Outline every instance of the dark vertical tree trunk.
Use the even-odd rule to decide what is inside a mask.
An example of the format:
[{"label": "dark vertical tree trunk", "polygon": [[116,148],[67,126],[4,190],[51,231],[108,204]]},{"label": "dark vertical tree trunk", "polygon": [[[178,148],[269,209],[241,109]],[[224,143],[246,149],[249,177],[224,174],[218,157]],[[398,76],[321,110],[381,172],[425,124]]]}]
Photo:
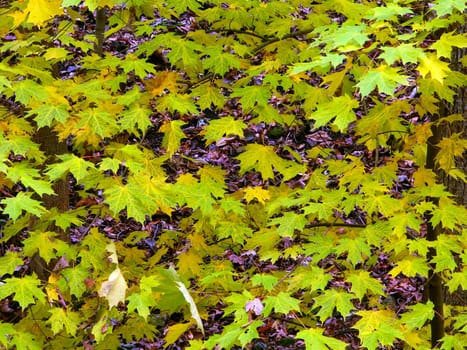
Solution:
[{"label": "dark vertical tree trunk", "polygon": [[[461,86],[458,90],[453,103],[448,105],[445,101],[440,101],[438,115],[434,117],[433,121],[454,114],[459,114],[465,117],[463,120],[452,124],[444,123],[437,126],[433,125],[432,130],[433,135],[428,141],[426,167],[436,172],[439,178],[446,186],[449,191],[455,195],[456,201],[460,204],[467,205],[467,185],[464,181],[450,177],[441,169],[437,169],[435,165],[435,158],[438,152],[436,145],[443,137],[448,137],[455,133],[461,133],[465,139],[467,124],[467,105],[466,107],[467,90],[465,86]],[[445,302],[449,304],[459,304],[459,299],[465,306],[465,291],[459,291],[458,293],[450,294],[443,287],[441,276],[432,269],[430,273],[426,296],[433,302],[434,306],[435,316],[431,323],[432,340],[432,348],[439,347],[439,342],[444,335],[444,315],[443,310]],[[461,62],[461,58],[465,55],[467,49],[461,49],[453,48],[450,70],[467,73]],[[430,241],[435,241],[439,234],[439,228],[428,223],[427,239]],[[456,160],[456,166],[465,172],[467,171],[467,158],[464,153],[464,156]],[[467,24],[453,28],[460,33],[465,33],[467,28]],[[428,255],[429,260],[436,255],[434,248],[430,248]],[[436,204],[437,200],[431,199]]]},{"label": "dark vertical tree trunk", "polygon": [[103,56],[103,51],[104,37],[105,31],[106,17],[105,8],[99,8],[97,9],[96,18],[96,28],[95,32],[96,38],[95,52],[100,56]]}]

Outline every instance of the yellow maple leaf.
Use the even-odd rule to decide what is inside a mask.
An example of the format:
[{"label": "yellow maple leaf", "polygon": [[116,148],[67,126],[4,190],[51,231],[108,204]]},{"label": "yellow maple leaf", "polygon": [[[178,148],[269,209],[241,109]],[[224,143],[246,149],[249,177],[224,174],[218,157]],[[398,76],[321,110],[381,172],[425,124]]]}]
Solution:
[{"label": "yellow maple leaf", "polygon": [[444,79],[450,71],[448,63],[444,62],[440,60],[434,55],[431,55],[422,57],[419,67],[419,70],[424,79],[429,72],[431,77],[431,78],[438,81],[443,84]]},{"label": "yellow maple leaf", "polygon": [[60,6],[61,2],[60,0],[29,0],[28,4],[24,12],[29,15],[27,21],[35,25],[39,25],[48,20],[54,17],[63,13],[63,11]]},{"label": "yellow maple leaf", "polygon": [[178,89],[177,83],[178,73],[176,72],[168,71],[164,71],[158,73],[155,78],[149,79],[145,81],[145,85],[148,92],[152,95],[161,95],[164,91],[166,89],[175,93]]},{"label": "yellow maple leaf", "polygon": [[264,189],[259,186],[255,186],[257,187],[248,187],[244,189],[244,193],[245,193],[244,197],[247,202],[251,202],[252,200],[257,199],[260,203],[265,204],[265,201],[270,199],[270,193],[269,191]]}]

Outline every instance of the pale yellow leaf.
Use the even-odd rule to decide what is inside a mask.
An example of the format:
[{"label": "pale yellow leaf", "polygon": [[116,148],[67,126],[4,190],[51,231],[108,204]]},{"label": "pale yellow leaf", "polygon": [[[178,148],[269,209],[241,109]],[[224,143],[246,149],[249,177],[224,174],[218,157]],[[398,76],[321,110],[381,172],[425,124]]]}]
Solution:
[{"label": "pale yellow leaf", "polygon": [[109,276],[107,280],[102,283],[101,287],[98,292],[99,296],[103,297],[107,299],[109,303],[109,309],[119,304],[119,302],[124,302],[127,285],[125,280],[118,266]]}]

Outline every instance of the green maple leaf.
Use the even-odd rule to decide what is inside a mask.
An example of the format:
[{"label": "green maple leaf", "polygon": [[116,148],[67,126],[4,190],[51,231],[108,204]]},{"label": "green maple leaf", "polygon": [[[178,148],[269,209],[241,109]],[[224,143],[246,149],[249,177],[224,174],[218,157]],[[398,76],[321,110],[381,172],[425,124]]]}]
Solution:
[{"label": "green maple leaf", "polygon": [[0,145],[0,152],[4,153],[13,152],[18,155],[25,155],[32,150],[34,151],[38,150],[38,145],[33,142],[29,136],[16,136],[16,134],[14,138],[6,139],[2,139]]},{"label": "green maple leaf", "polygon": [[144,222],[147,214],[151,214],[142,203],[142,193],[134,186],[127,186],[116,183],[112,186],[104,189],[104,193],[106,200],[106,202],[111,210],[117,215],[126,208],[128,217],[132,217],[139,222]]},{"label": "green maple leaf", "polygon": [[119,122],[122,128],[137,135],[138,134],[138,130],[144,133],[152,124],[149,117],[152,113],[150,109],[143,107],[139,105],[132,105],[129,110],[122,112]]},{"label": "green maple leaf", "polygon": [[56,234],[49,232],[31,232],[28,238],[24,240],[24,247],[23,249],[26,256],[32,256],[35,252],[39,251],[39,255],[48,263],[51,260],[59,256],[59,252],[63,250],[63,241],[59,241],[56,237],[55,239]]},{"label": "green maple leaf", "polygon": [[71,268],[64,269],[61,273],[65,279],[71,294],[79,298],[83,295],[86,290],[85,280],[89,277],[89,271],[81,265],[78,265]]},{"label": "green maple leaf", "polygon": [[265,180],[274,178],[273,168],[274,169],[284,176],[284,181],[289,180],[299,174],[306,171],[305,166],[290,160],[286,160],[278,156],[275,152],[273,146],[265,146],[257,144],[249,144],[245,147],[245,151],[236,158],[240,160],[240,173],[243,174],[248,171],[255,170],[261,173],[262,178]]},{"label": "green maple leaf", "polygon": [[119,128],[115,118],[109,113],[101,110],[95,109],[89,109],[78,114],[80,118],[77,124],[76,123],[76,128],[84,128],[91,129],[93,132],[101,137],[107,137],[112,135],[119,130]]},{"label": "green maple leaf", "polygon": [[13,324],[0,322],[0,344],[4,345],[6,349],[10,342],[9,341],[9,337],[17,333],[17,330],[11,325]]},{"label": "green maple leaf", "polygon": [[390,3],[386,6],[376,7],[372,9],[372,15],[366,18],[382,21],[396,20],[398,16],[402,16],[407,14],[414,13],[409,8],[400,6],[394,3]]},{"label": "green maple leaf", "polygon": [[150,308],[151,308],[157,305],[156,299],[152,294],[148,293],[134,293],[126,298],[129,302],[127,307],[129,311],[134,311],[136,310],[139,315],[145,319],[149,316],[150,312]]},{"label": "green maple leaf", "polygon": [[463,0],[437,0],[439,1],[435,1],[435,4],[432,9],[436,12],[439,17],[441,17],[448,14],[452,14],[454,11],[456,9],[462,13],[465,11],[465,1]]},{"label": "green maple leaf", "polygon": [[195,114],[199,112],[193,100],[189,95],[169,93],[158,99],[158,109],[162,110],[166,110],[174,114],[177,111],[182,114],[189,114],[187,113]]},{"label": "green maple leaf", "polygon": [[15,270],[18,266],[22,266],[24,264],[23,260],[19,257],[17,252],[15,252],[7,251],[5,255],[1,257],[0,258],[0,275],[3,276],[7,274],[8,274],[12,275]]},{"label": "green maple leaf", "polygon": [[3,212],[8,215],[14,221],[20,217],[23,210],[39,217],[47,210],[41,205],[40,201],[30,198],[32,195],[32,193],[19,192],[15,197],[1,199],[0,203],[5,205]]},{"label": "green maple leaf", "polygon": [[188,40],[184,40],[170,33],[168,34],[160,35],[159,39],[162,45],[170,48],[170,52],[166,56],[173,65],[177,65],[180,60],[182,63],[182,68],[188,71],[196,70],[195,71],[200,70],[201,66],[201,62],[199,58],[198,52],[203,50],[203,46]]},{"label": "green maple leaf", "polygon": [[467,47],[467,39],[465,35],[457,34],[453,34],[455,32],[443,33],[439,39],[430,47],[437,50],[437,58],[444,57],[451,58],[452,47],[454,46],[459,48],[463,48]]},{"label": "green maple leaf", "polygon": [[462,207],[450,204],[444,204],[444,205],[440,203],[440,207],[435,209],[432,213],[432,217],[430,220],[434,227],[441,223],[444,228],[454,229],[457,224],[462,224],[462,218],[467,217],[467,210]]},{"label": "green maple leaf", "polygon": [[73,175],[78,182],[83,179],[89,175],[91,171],[95,169],[94,163],[85,160],[72,154],[65,154],[56,156],[62,161],[50,165],[47,167],[47,171],[46,173],[52,181],[61,178],[69,172]]},{"label": "green maple leaf", "polygon": [[364,260],[372,255],[371,248],[366,242],[365,238],[361,237],[355,238],[343,238],[339,240],[339,244],[334,251],[339,254],[347,253],[347,258],[351,263],[355,265],[360,262],[364,261]]},{"label": "green maple leaf", "polygon": [[321,350],[344,350],[347,348],[347,344],[340,340],[330,337],[323,335],[324,329],[316,328],[312,328],[300,331],[296,334],[296,338],[303,339],[305,342],[306,349]]},{"label": "green maple leaf", "polygon": [[328,283],[332,278],[329,274],[325,272],[319,267],[312,266],[310,267],[303,267],[296,270],[292,275],[288,282],[290,291],[294,290],[303,289],[313,291],[323,290],[327,287]]},{"label": "green maple leaf", "polygon": [[383,289],[383,285],[374,278],[370,276],[369,272],[365,271],[354,271],[356,272],[351,272],[350,277],[347,278],[347,281],[351,282],[352,284],[351,290],[360,300],[366,295],[368,291],[375,295],[384,295]]},{"label": "green maple leaf", "polygon": [[450,278],[446,285],[451,293],[455,292],[460,286],[462,290],[467,290],[467,274],[464,270],[460,272],[455,272],[450,275]]},{"label": "green maple leaf", "polygon": [[407,312],[403,313],[401,317],[401,323],[405,325],[410,329],[420,329],[424,326],[427,321],[431,320],[434,316],[434,308],[433,310],[434,305],[430,300],[426,304],[420,303],[409,307]]},{"label": "green maple leaf", "polygon": [[240,68],[241,64],[240,59],[232,54],[225,52],[222,47],[212,47],[203,51],[203,53],[209,55],[209,57],[202,60],[203,68],[213,72],[222,76],[233,68]]},{"label": "green maple leaf", "polygon": [[374,69],[370,69],[367,74],[360,78],[360,82],[356,85],[360,90],[362,97],[367,97],[377,86],[379,93],[384,93],[388,95],[393,95],[395,89],[399,84],[406,85],[407,83],[407,77],[399,74],[397,68],[391,67],[384,65],[382,65]]},{"label": "green maple leaf", "polygon": [[352,300],[355,296],[344,291],[332,289],[330,290],[325,290],[321,295],[314,298],[315,303],[313,307],[320,307],[320,309],[317,313],[317,315],[323,322],[329,317],[333,315],[334,310],[336,310],[344,317],[350,314],[351,310],[355,309]]},{"label": "green maple leaf", "polygon": [[37,169],[33,168],[26,162],[22,162],[20,163],[14,163],[12,167],[7,168],[7,177],[13,181],[17,182],[21,181],[24,186],[32,188],[33,190],[41,196],[44,194],[53,194],[55,193],[50,183],[44,180],[36,179],[41,177],[41,175]]},{"label": "green maple leaf", "polygon": [[224,170],[220,167],[208,166],[203,166],[199,171],[200,179],[200,183],[203,190],[213,195],[214,197],[219,198],[223,197],[226,191],[227,191],[227,187],[225,183],[225,178],[226,174]]},{"label": "green maple leaf", "polygon": [[396,61],[401,60],[403,64],[412,63],[417,63],[420,58],[424,56],[423,50],[414,46],[414,44],[410,43],[404,43],[406,44],[401,44],[394,47],[384,47],[382,48],[384,52],[380,55],[380,58],[384,59],[388,65],[393,65]]},{"label": "green maple leaf", "polygon": [[79,216],[85,217],[88,211],[79,209],[75,210],[71,210],[64,212],[59,212],[56,210],[51,209],[50,211],[52,215],[54,221],[56,225],[65,231],[72,225],[79,226],[84,222]]},{"label": "green maple leaf", "polygon": [[368,41],[368,35],[364,32],[367,30],[367,26],[364,24],[360,25],[344,25],[342,26],[334,32],[326,36],[325,39],[329,44],[329,49],[332,50],[338,48],[340,52],[349,51],[361,48],[366,41]]},{"label": "green maple leaf", "polygon": [[244,122],[240,120],[236,120],[232,117],[223,117],[223,118],[212,120],[209,123],[204,129],[203,135],[207,145],[219,140],[220,139],[225,136],[232,135],[236,135],[242,138],[244,135],[243,131],[247,126]]},{"label": "green maple leaf", "polygon": [[26,105],[33,99],[37,101],[45,101],[49,98],[49,93],[45,90],[43,86],[31,80],[27,79],[19,82],[15,83],[14,87],[15,97],[16,101],[20,102]]},{"label": "green maple leaf", "polygon": [[215,108],[222,108],[226,99],[219,91],[220,89],[210,84],[203,84],[193,89],[191,95],[199,98],[197,102],[199,106],[202,110],[210,108],[212,104]]},{"label": "green maple leaf", "polygon": [[326,103],[320,104],[316,112],[310,113],[312,114],[308,117],[316,122],[312,125],[316,128],[326,125],[332,118],[337,117],[332,123],[337,126],[340,131],[347,130],[348,124],[356,120],[356,116],[353,109],[358,108],[359,102],[351,98],[347,95],[338,97],[333,97],[332,101]]},{"label": "green maple leaf", "polygon": [[45,104],[31,110],[27,115],[32,115],[37,114],[34,118],[37,124],[38,128],[46,126],[50,127],[54,121],[56,121],[64,125],[69,115],[68,110],[68,106],[64,104],[58,105]]},{"label": "green maple leaf", "polygon": [[10,295],[14,294],[13,300],[18,302],[22,309],[24,309],[29,305],[34,304],[38,301],[42,303],[45,302],[45,295],[41,288],[40,289],[41,281],[35,276],[24,276],[20,278],[16,278],[16,277],[4,279],[4,284],[0,285],[0,300],[4,299]]},{"label": "green maple leaf", "polygon": [[171,157],[178,149],[181,143],[181,139],[186,137],[181,127],[186,123],[181,120],[173,120],[168,122],[167,122],[162,125],[159,130],[164,133],[163,142],[162,140],[162,145],[166,148],[168,156]]},{"label": "green maple leaf", "polygon": [[269,222],[268,226],[279,225],[276,230],[277,233],[283,237],[294,237],[295,230],[302,231],[308,222],[304,214],[297,214],[293,212],[286,212],[281,216],[273,219]]},{"label": "green maple leaf", "polygon": [[287,314],[292,311],[300,312],[300,306],[301,300],[291,297],[288,293],[280,292],[275,296],[269,296],[264,299],[265,306],[263,311],[264,315],[270,315],[272,309],[279,313]]},{"label": "green maple leaf", "polygon": [[268,105],[268,100],[271,96],[271,92],[263,86],[254,85],[252,86],[246,86],[237,88],[233,88],[233,91],[230,97],[240,97],[239,101],[242,105],[243,112],[249,111],[254,108],[256,104],[261,105]]},{"label": "green maple leaf", "polygon": [[132,54],[128,54],[125,59],[120,65],[126,74],[127,73],[134,71],[136,75],[142,79],[150,73],[155,73],[154,65],[145,61],[146,60],[139,59],[136,55]]},{"label": "green maple leaf", "polygon": [[378,310],[376,311],[358,311],[356,314],[362,317],[353,327],[359,331],[359,337],[362,342],[361,346],[371,349],[376,349],[380,345],[392,346],[394,341],[398,338],[403,340],[403,333],[398,324],[398,320],[391,310]]},{"label": "green maple leaf", "polygon": [[78,326],[82,321],[80,317],[79,313],[69,310],[65,310],[60,307],[56,307],[48,311],[51,315],[46,323],[50,325],[52,330],[53,334],[57,334],[63,330],[61,329],[65,329],[66,333],[72,336],[75,336],[77,331]]},{"label": "green maple leaf", "polygon": [[418,275],[425,277],[428,277],[428,273],[430,269],[426,260],[422,258],[414,256],[409,256],[397,262],[395,267],[388,273],[394,277],[401,273],[408,277],[414,277]]},{"label": "green maple leaf", "polygon": [[259,285],[263,286],[265,290],[270,291],[272,291],[278,282],[278,278],[270,275],[264,274],[255,274],[251,279],[253,286],[259,286]]}]

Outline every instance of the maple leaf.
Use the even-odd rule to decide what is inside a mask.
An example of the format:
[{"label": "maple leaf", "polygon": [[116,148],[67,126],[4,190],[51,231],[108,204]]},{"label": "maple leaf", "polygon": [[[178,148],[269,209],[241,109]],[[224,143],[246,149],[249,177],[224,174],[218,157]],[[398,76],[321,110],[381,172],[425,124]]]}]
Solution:
[{"label": "maple leaf", "polygon": [[244,122],[240,120],[236,120],[232,117],[224,117],[216,120],[211,120],[207,126],[205,126],[203,132],[201,133],[206,141],[207,146],[208,145],[221,139],[222,137],[232,135],[236,135],[243,138],[244,134],[243,131],[247,126]]},{"label": "maple leaf", "polygon": [[257,286],[259,285],[263,286],[265,290],[270,291],[272,291],[278,282],[278,278],[270,275],[264,274],[256,274],[251,278],[253,286]]},{"label": "maple leaf", "polygon": [[151,308],[157,305],[156,299],[152,293],[147,293],[141,292],[143,293],[134,293],[126,298],[129,302],[127,306],[129,311],[134,311],[136,310],[138,314],[146,320],[150,313],[150,308]]},{"label": "maple leaf", "polygon": [[47,324],[50,324],[53,334],[59,333],[62,329],[66,329],[66,333],[74,337],[76,334],[78,325],[81,323],[80,315],[76,312],[68,310],[64,310],[63,308],[56,307],[48,311],[51,315],[47,321]]},{"label": "maple leaf", "polygon": [[86,286],[85,281],[88,277],[89,273],[86,269],[82,269],[80,265],[70,268],[64,269],[61,273],[65,279],[71,294],[79,298],[83,295],[86,290]]},{"label": "maple leaf", "polygon": [[185,94],[178,94],[170,93],[163,96],[158,99],[158,109],[162,110],[166,110],[174,114],[177,111],[182,114],[186,114],[190,113],[195,114],[199,112],[194,102],[190,96]]},{"label": "maple leaf", "polygon": [[427,321],[431,320],[434,316],[434,309],[433,311],[434,304],[430,301],[425,304],[419,303],[409,307],[407,311],[401,317],[401,323],[408,327],[409,329],[422,328]]},{"label": "maple leaf", "polygon": [[43,214],[46,210],[39,201],[31,198],[32,193],[19,192],[15,197],[1,199],[0,203],[5,205],[3,212],[9,216],[14,221],[20,217],[23,210],[39,217]]},{"label": "maple leaf", "polygon": [[144,61],[144,60],[139,59],[136,55],[132,54],[127,54],[124,60],[120,65],[126,74],[132,71],[136,72],[134,73],[142,79],[150,73],[155,73],[155,69],[153,65]]},{"label": "maple leaf", "polygon": [[102,137],[108,137],[116,133],[119,129],[118,125],[115,118],[109,113],[105,111],[97,109],[89,109],[79,113],[79,120],[75,127],[78,128],[82,128],[92,130],[92,132]]},{"label": "maple leaf", "polygon": [[170,92],[175,93],[178,91],[178,85],[177,80],[179,77],[179,73],[172,71],[164,71],[162,72],[158,72],[154,78],[151,78],[144,81],[145,86],[147,91],[152,95],[156,95],[158,96],[163,94],[165,90],[169,90]]},{"label": "maple leaf", "polygon": [[255,200],[255,199],[259,201],[260,203],[265,204],[265,202],[271,198],[270,192],[267,190],[259,186],[254,186],[256,187],[247,187],[243,190],[244,192],[244,199],[248,202]]},{"label": "maple leaf", "polygon": [[420,58],[424,55],[422,48],[415,47],[413,43],[405,43],[396,46],[396,47],[391,46],[382,48],[384,52],[380,56],[380,58],[384,59],[388,65],[393,65],[396,61],[401,60],[403,64],[412,63],[417,63]]},{"label": "maple leaf", "polygon": [[55,193],[52,186],[49,182],[42,180],[36,178],[42,177],[37,169],[33,168],[26,162],[22,162],[20,163],[14,163],[13,166],[6,169],[7,177],[15,182],[22,182],[24,186],[29,187],[41,196],[44,194],[53,194]]},{"label": "maple leaf", "polygon": [[419,275],[424,277],[428,277],[429,268],[428,264],[426,260],[422,258],[414,256],[409,256],[401,260],[397,261],[396,266],[388,273],[392,276],[396,276],[401,273],[408,277],[413,277]]},{"label": "maple leaf", "polygon": [[366,17],[370,19],[375,19],[379,21],[383,21],[396,20],[397,16],[402,16],[408,14],[413,13],[413,11],[407,7],[403,7],[393,3],[389,3],[387,6],[381,7],[377,7],[373,8],[371,12],[372,12],[371,16]]},{"label": "maple leaf", "polygon": [[302,231],[308,222],[305,216],[301,214],[297,214],[293,212],[286,212],[281,216],[273,219],[269,222],[268,226],[275,225],[279,225],[276,230],[279,235],[283,237],[293,237],[295,233],[295,230]]},{"label": "maple leaf", "polygon": [[73,173],[72,174],[78,182],[87,177],[95,167],[93,163],[85,160],[72,154],[66,154],[62,155],[59,155],[56,157],[62,161],[48,165],[46,173],[52,181],[61,178],[69,172]]},{"label": "maple leaf", "polygon": [[219,91],[219,88],[215,87],[210,84],[201,84],[201,85],[193,89],[191,95],[199,98],[197,102],[201,109],[203,110],[207,108],[211,108],[212,105],[216,107],[222,107],[226,99]]},{"label": "maple leaf", "polygon": [[164,133],[163,145],[167,150],[168,156],[171,157],[178,149],[180,145],[181,141],[185,136],[181,127],[186,123],[180,120],[171,120],[173,121],[166,122],[158,129]]},{"label": "maple leaf", "polygon": [[362,346],[371,349],[376,349],[380,345],[392,346],[396,338],[403,339],[403,333],[398,324],[396,316],[389,310],[378,310],[376,311],[358,311],[356,314],[362,317],[353,327],[359,331],[359,336],[362,342]]},{"label": "maple leaf", "polygon": [[152,124],[149,117],[153,112],[148,108],[142,107],[137,104],[133,105],[127,110],[121,113],[121,117],[119,120],[121,127],[137,135],[140,130],[143,135],[146,131]]},{"label": "maple leaf", "polygon": [[169,326],[166,334],[164,338],[164,339],[166,343],[165,349],[168,345],[175,343],[192,325],[191,321],[187,323],[180,323]]},{"label": "maple leaf", "polygon": [[299,331],[296,335],[296,337],[305,341],[305,345],[307,349],[326,350],[343,350],[347,348],[347,344],[340,340],[330,337],[323,335],[324,329],[316,328],[311,328]]},{"label": "maple leaf", "polygon": [[41,281],[34,275],[29,276],[23,276],[20,278],[15,277],[4,279],[2,285],[0,285],[0,300],[4,299],[10,295],[14,294],[13,300],[18,302],[22,309],[25,309],[28,305],[35,304],[37,301],[42,303],[45,302],[45,295],[41,288],[40,289]]},{"label": "maple leaf", "polygon": [[320,307],[320,309],[317,313],[317,316],[324,322],[328,317],[332,316],[335,308],[343,317],[345,317],[350,314],[351,310],[355,309],[352,300],[356,297],[346,292],[339,290],[332,289],[330,290],[326,290],[320,295],[314,298],[315,303],[313,307]]},{"label": "maple leaf", "polygon": [[36,121],[39,128],[46,126],[50,127],[54,121],[64,124],[69,116],[68,110],[68,106],[63,104],[59,105],[53,105],[45,104],[35,108],[28,112],[28,115],[35,115],[34,120]]},{"label": "maple leaf", "polygon": [[347,95],[338,97],[334,97],[331,101],[321,104],[318,108],[316,112],[310,113],[309,118],[315,120],[313,127],[316,128],[326,125],[332,118],[337,117],[332,123],[337,126],[340,131],[347,130],[348,124],[356,120],[356,116],[353,110],[359,106],[358,102]]},{"label": "maple leaf", "polygon": [[456,9],[462,13],[465,9],[465,1],[463,0],[440,0],[435,2],[433,9],[440,17],[444,16],[448,14],[452,14],[454,11],[454,9]]},{"label": "maple leaf", "polygon": [[245,147],[245,151],[236,158],[240,160],[240,173],[243,174],[248,171],[255,170],[259,171],[263,179],[265,180],[274,178],[273,168],[281,174],[283,175],[285,181],[289,180],[299,174],[305,172],[305,165],[298,164],[293,161],[283,159],[276,154],[272,146],[265,146],[257,144],[249,144]]},{"label": "maple leaf", "polygon": [[431,49],[432,48],[436,49],[437,53],[437,58],[444,57],[450,58],[451,56],[452,47],[454,46],[459,48],[463,48],[467,47],[467,39],[465,35],[457,34],[453,34],[454,32],[448,33],[443,33],[439,39],[435,43],[431,45]]},{"label": "maple leaf", "polygon": [[29,237],[23,241],[24,245],[24,252],[27,256],[31,256],[37,251],[39,251],[39,255],[48,263],[53,259],[57,257],[60,250],[62,250],[62,245],[52,232],[30,232]]},{"label": "maple leaf", "polygon": [[355,238],[343,238],[339,240],[339,245],[335,249],[335,253],[340,254],[347,253],[347,258],[351,263],[355,265],[363,261],[372,255],[371,248],[366,242],[365,238],[361,237]]},{"label": "maple leaf", "polygon": [[351,291],[357,296],[357,298],[361,300],[367,293],[368,291],[375,295],[382,296],[384,295],[383,289],[383,285],[377,281],[377,279],[371,277],[369,272],[360,270],[361,271],[352,272],[348,278],[347,276],[347,280],[352,283]]},{"label": "maple leaf", "polygon": [[98,292],[99,296],[106,298],[108,300],[109,308],[110,309],[114,306],[118,306],[119,302],[124,302],[127,286],[127,284],[118,266],[109,276],[107,280],[103,282]]},{"label": "maple leaf", "polygon": [[433,55],[426,55],[421,58],[420,64],[418,69],[419,69],[421,75],[425,78],[429,73],[433,80],[437,80],[439,83],[443,84],[445,79],[450,71],[449,64],[445,62],[441,61]]},{"label": "maple leaf", "polygon": [[0,275],[4,276],[4,275],[8,274],[13,275],[13,273],[18,266],[22,266],[23,264],[23,260],[19,257],[17,252],[7,251],[5,255],[1,257],[0,258]]},{"label": "maple leaf", "polygon": [[233,91],[230,97],[240,97],[239,101],[242,105],[243,112],[249,111],[254,108],[256,104],[261,105],[268,105],[268,100],[271,96],[270,91],[266,88],[262,86],[252,85],[254,86],[248,86],[236,88],[233,88]]},{"label": "maple leaf", "polygon": [[215,46],[204,50],[205,55],[206,54],[210,56],[202,60],[203,68],[218,74],[223,77],[230,69],[235,68],[240,68],[241,62],[238,57],[229,53],[224,51],[222,47]]},{"label": "maple leaf", "polygon": [[29,0],[25,11],[28,15],[27,22],[36,25],[40,25],[52,18],[64,12],[60,8],[61,0]]},{"label": "maple leaf", "polygon": [[264,310],[263,312],[266,316],[271,314],[272,309],[280,313],[287,314],[292,311],[300,312],[300,305],[301,301],[300,300],[290,296],[288,293],[280,292],[274,296],[267,296],[263,301],[265,304]]},{"label": "maple leaf", "polygon": [[45,101],[49,98],[49,94],[46,90],[42,88],[42,86],[35,82],[28,79],[26,79],[15,83],[14,88],[16,101],[20,102],[26,105],[28,105],[33,98],[36,101]]},{"label": "maple leaf", "polygon": [[360,78],[360,82],[356,85],[360,90],[362,97],[367,97],[377,86],[379,93],[384,93],[388,95],[393,95],[395,89],[399,84],[406,85],[407,83],[407,76],[400,75],[397,68],[386,66],[388,65],[381,65],[376,68],[371,69],[363,76]]}]

